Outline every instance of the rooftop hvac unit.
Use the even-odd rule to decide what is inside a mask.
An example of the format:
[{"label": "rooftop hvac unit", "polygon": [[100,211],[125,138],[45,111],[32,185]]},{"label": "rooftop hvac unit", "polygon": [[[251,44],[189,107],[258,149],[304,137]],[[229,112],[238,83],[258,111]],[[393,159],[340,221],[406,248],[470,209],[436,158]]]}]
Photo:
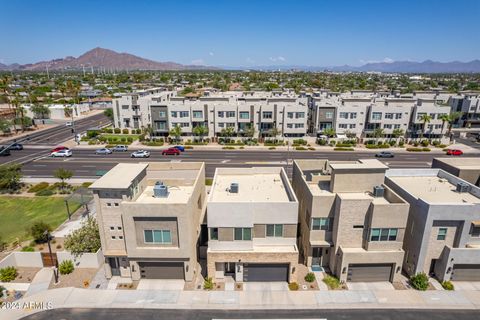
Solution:
[{"label": "rooftop hvac unit", "polygon": [[384,192],[385,190],[383,186],[374,186],[373,191],[374,198],[375,197],[382,197],[384,196]]},{"label": "rooftop hvac unit", "polygon": [[456,187],[456,191],[460,193],[469,192],[470,187],[469,184],[468,184],[464,182],[461,182],[457,183]]},{"label": "rooftop hvac unit", "polygon": [[239,189],[239,184],[237,183],[231,183],[230,186],[230,190],[229,188],[230,193],[238,193]]},{"label": "rooftop hvac unit", "polygon": [[154,195],[155,198],[166,198],[168,195],[168,186],[164,185],[165,184],[161,181],[157,181],[153,187]]}]

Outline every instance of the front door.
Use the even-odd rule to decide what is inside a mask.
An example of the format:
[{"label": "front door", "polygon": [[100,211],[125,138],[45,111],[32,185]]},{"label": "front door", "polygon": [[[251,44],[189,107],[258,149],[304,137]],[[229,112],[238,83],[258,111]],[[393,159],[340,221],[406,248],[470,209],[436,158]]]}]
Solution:
[{"label": "front door", "polygon": [[235,265],[237,265],[233,262],[227,262],[225,263],[224,272],[225,276],[231,276],[235,277]]},{"label": "front door", "polygon": [[312,250],[312,267],[320,267],[322,262],[322,247],[313,247]]},{"label": "front door", "polygon": [[120,276],[119,259],[115,257],[111,257],[107,259],[109,259],[109,263],[111,270],[112,276]]}]

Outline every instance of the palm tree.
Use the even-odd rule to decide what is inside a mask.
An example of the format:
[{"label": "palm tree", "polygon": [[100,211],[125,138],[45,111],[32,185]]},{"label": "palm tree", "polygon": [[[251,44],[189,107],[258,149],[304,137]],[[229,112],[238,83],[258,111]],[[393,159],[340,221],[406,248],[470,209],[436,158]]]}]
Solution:
[{"label": "palm tree", "polygon": [[175,142],[178,142],[182,133],[182,128],[177,124],[169,131],[169,135],[175,137]]},{"label": "palm tree", "polygon": [[234,127],[228,127],[221,130],[221,135],[227,139],[224,139],[228,141],[226,141],[227,143],[234,134],[235,134],[235,131]]},{"label": "palm tree", "polygon": [[[453,124],[457,119],[461,117],[462,113],[460,112],[454,112],[450,113],[448,121],[448,128],[447,130],[449,138],[451,136],[451,132],[453,125]],[[443,127],[442,130],[443,132]]]},{"label": "palm tree", "polygon": [[50,110],[47,106],[43,105],[35,105],[31,107],[31,111],[37,116],[40,115],[41,119],[45,119],[45,116],[50,114]]},{"label": "palm tree", "polygon": [[378,139],[379,138],[383,137],[384,135],[384,129],[382,128],[378,128],[374,129],[373,133],[373,137]]},{"label": "palm tree", "polygon": [[426,124],[431,122],[432,118],[431,116],[427,114],[423,114],[420,118],[420,121],[423,122],[423,127],[421,133],[421,140],[423,139],[424,133],[426,129]]},{"label": "palm tree", "polygon": [[248,125],[244,132],[245,132],[245,135],[251,139],[255,136],[255,132],[256,132],[255,128],[253,124],[249,124],[251,125]]},{"label": "palm tree", "polygon": [[270,137],[271,135],[274,139],[274,143],[278,142],[277,141],[277,136],[281,134],[281,131],[275,126],[273,127],[269,130]]},{"label": "palm tree", "polygon": [[323,134],[324,134],[328,137],[330,138],[335,136],[336,134],[336,133],[335,129],[331,128],[327,128],[323,130]]},{"label": "palm tree", "polygon": [[204,125],[201,125],[194,127],[192,131],[194,135],[198,136],[200,137],[200,141],[203,142],[203,135],[204,137],[207,133],[208,135],[208,128]]},{"label": "palm tree", "polygon": [[400,137],[403,137],[405,132],[404,131],[403,129],[399,128],[398,129],[394,129],[392,132],[392,136],[396,139]]}]

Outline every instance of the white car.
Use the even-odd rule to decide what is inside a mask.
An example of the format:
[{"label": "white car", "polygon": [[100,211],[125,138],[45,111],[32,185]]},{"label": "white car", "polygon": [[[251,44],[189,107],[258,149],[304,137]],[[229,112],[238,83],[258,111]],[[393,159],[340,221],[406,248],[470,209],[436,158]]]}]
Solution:
[{"label": "white car", "polygon": [[67,121],[66,124],[67,127],[69,127],[73,126],[73,121]]},{"label": "white car", "polygon": [[53,157],[71,157],[73,153],[72,152],[72,151],[68,149],[65,149],[57,151],[51,153],[50,156]]},{"label": "white car", "polygon": [[133,152],[131,155],[132,158],[149,158],[150,156],[150,152],[145,150],[140,150]]}]

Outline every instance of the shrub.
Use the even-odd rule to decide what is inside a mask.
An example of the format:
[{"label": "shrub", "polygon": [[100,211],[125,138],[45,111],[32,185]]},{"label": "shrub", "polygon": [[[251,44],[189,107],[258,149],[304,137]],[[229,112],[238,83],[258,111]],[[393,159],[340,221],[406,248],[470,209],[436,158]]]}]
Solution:
[{"label": "shrub", "polygon": [[0,252],[1,252],[7,249],[7,243],[4,241],[3,240],[1,236],[0,237]]},{"label": "shrub", "polygon": [[7,267],[0,269],[0,281],[3,282],[9,282],[15,280],[16,276],[17,278],[18,273],[16,268],[12,266],[8,266],[10,267]]},{"label": "shrub", "polygon": [[410,283],[414,289],[415,288],[417,290],[423,291],[427,290],[429,284],[428,281],[428,276],[424,273],[417,273],[417,274],[411,277],[410,279]]},{"label": "shrub", "polygon": [[365,147],[368,149],[381,149],[388,148],[391,146],[388,144],[380,144],[376,145],[372,144],[367,144]]},{"label": "shrub", "polygon": [[49,183],[46,182],[42,182],[30,187],[28,190],[29,193],[35,193],[42,190],[47,188],[49,187]]},{"label": "shrub", "polygon": [[411,152],[422,152],[422,149],[421,148],[411,147],[410,148],[406,148],[406,151]]},{"label": "shrub", "polygon": [[331,145],[329,146],[333,146],[336,145],[336,141],[335,140],[331,140],[329,144]]},{"label": "shrub", "polygon": [[209,277],[204,280],[204,284],[203,286],[204,290],[211,290],[213,289],[215,284],[214,283],[211,277]]},{"label": "shrub", "polygon": [[105,131],[103,132],[111,134],[113,133],[113,129],[111,128],[107,128],[103,130]]},{"label": "shrub", "polygon": [[421,151],[425,152],[429,152],[432,150],[429,148],[425,148],[427,147],[421,149],[423,150]]},{"label": "shrub", "polygon": [[115,134],[117,134],[121,133],[121,129],[119,128],[115,128],[114,131]]},{"label": "shrub", "polygon": [[231,146],[224,146],[226,147],[222,147],[222,149],[231,150],[235,149],[235,147]]},{"label": "shrub", "polygon": [[327,144],[327,141],[323,139],[317,139],[316,143],[319,145],[323,146]]},{"label": "shrub", "polygon": [[389,145],[393,147],[396,143],[394,140],[390,140],[392,141],[389,141]]},{"label": "shrub", "polygon": [[303,151],[307,150],[307,148],[300,146],[299,146],[295,148],[297,151]]},{"label": "shrub", "polygon": [[326,275],[323,279],[322,281],[330,288],[328,289],[336,289],[340,287],[340,282],[338,278],[334,276],[328,275]]},{"label": "shrub", "polygon": [[45,243],[47,240],[46,235],[45,237],[44,233],[46,230],[51,231],[52,229],[49,225],[41,221],[34,223],[31,227],[30,226],[29,232],[32,237],[36,243]]},{"label": "shrub", "polygon": [[122,134],[129,134],[129,129],[126,128],[122,130]]},{"label": "shrub", "polygon": [[293,291],[297,291],[299,290],[299,286],[298,283],[294,282],[288,284],[289,290]]},{"label": "shrub", "polygon": [[53,190],[49,189],[45,189],[41,190],[35,193],[36,196],[51,196],[56,193]]},{"label": "shrub", "polygon": [[132,143],[134,139],[132,138],[134,137],[127,137],[126,140],[130,143]]},{"label": "shrub", "polygon": [[239,149],[245,149],[244,146],[240,146]]},{"label": "shrub", "polygon": [[7,289],[5,287],[1,286],[0,287],[0,298],[3,298],[4,294],[4,291]]},{"label": "shrub", "polygon": [[431,143],[433,144],[431,145],[436,146],[440,145],[440,141],[436,140]]},{"label": "shrub", "polygon": [[447,145],[445,144],[440,144],[436,147],[441,148],[442,148],[442,149],[447,147]]},{"label": "shrub", "polygon": [[272,146],[267,149],[269,150],[274,150],[277,148]]},{"label": "shrub", "polygon": [[213,179],[211,178],[206,178],[205,181],[205,185],[207,186],[211,186],[213,182]]},{"label": "shrub", "polygon": [[444,289],[450,291],[454,290],[454,286],[452,282],[450,281],[443,281],[441,284]]},{"label": "shrub", "polygon": [[348,143],[339,143],[335,145],[338,147],[352,147],[352,144]]},{"label": "shrub", "polygon": [[60,274],[64,275],[72,273],[74,269],[74,265],[72,261],[73,260],[64,260],[59,266],[59,270]]},{"label": "shrub", "polygon": [[354,148],[341,147],[338,147],[334,148],[334,151],[354,151]]},{"label": "shrub", "polygon": [[307,273],[305,277],[304,276],[305,281],[310,283],[315,281],[315,277],[314,273],[310,272],[308,273]]},{"label": "shrub", "polygon": [[93,183],[91,182],[85,182],[81,184],[82,187],[87,188]]},{"label": "shrub", "polygon": [[142,133],[141,129],[136,129],[135,133],[136,131],[136,134],[141,134]]},{"label": "shrub", "polygon": [[308,150],[312,151],[317,150],[313,147],[309,147]]},{"label": "shrub", "polygon": [[126,143],[127,139],[126,137],[122,137],[121,136],[120,141],[124,143],[125,141]]},{"label": "shrub", "polygon": [[398,147],[403,147],[405,143],[403,140],[401,141],[400,141],[398,145],[400,146]]},{"label": "shrub", "polygon": [[307,141],[303,139],[294,139],[293,142],[295,144],[302,145],[306,145],[307,143]]},{"label": "shrub", "polygon": [[21,251],[24,252],[34,252],[35,250],[33,247],[29,246],[26,246],[22,247]]},{"label": "shrub", "polygon": [[423,147],[427,147],[429,145],[429,141],[427,140],[423,140],[422,139],[421,144]]}]

